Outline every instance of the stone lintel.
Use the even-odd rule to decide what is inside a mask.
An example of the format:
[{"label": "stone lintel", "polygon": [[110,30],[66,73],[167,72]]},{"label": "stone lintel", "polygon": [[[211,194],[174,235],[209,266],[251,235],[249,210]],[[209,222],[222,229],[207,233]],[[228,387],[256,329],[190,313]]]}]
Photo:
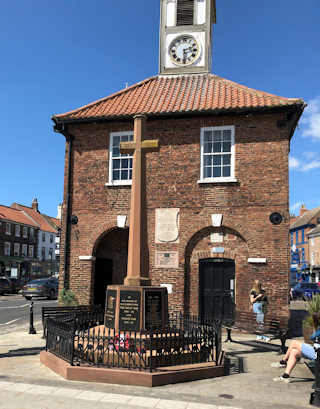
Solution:
[{"label": "stone lintel", "polygon": [[267,259],[265,258],[248,258],[248,263],[266,263],[267,261]]},{"label": "stone lintel", "polygon": [[95,261],[96,259],[96,257],[94,256],[86,255],[82,255],[84,256],[79,256],[79,260],[84,261]]}]

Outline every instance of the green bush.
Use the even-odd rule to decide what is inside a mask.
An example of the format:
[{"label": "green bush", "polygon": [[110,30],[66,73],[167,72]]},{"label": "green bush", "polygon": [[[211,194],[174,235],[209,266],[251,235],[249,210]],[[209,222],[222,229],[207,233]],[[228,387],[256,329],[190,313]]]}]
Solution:
[{"label": "green bush", "polygon": [[317,295],[313,295],[312,299],[309,301],[307,301],[307,309],[308,313],[312,316],[312,314],[316,312],[320,312],[320,294],[315,294]]},{"label": "green bush", "polygon": [[63,288],[60,292],[59,297],[59,304],[63,305],[64,306],[75,306],[79,305],[79,304],[73,291],[64,289]]},{"label": "green bush", "polygon": [[307,308],[308,314],[303,321],[303,327],[312,327],[313,329],[313,325],[312,314],[316,312],[320,312],[320,294],[315,294],[317,295],[313,295],[312,299],[306,302],[306,306]]}]

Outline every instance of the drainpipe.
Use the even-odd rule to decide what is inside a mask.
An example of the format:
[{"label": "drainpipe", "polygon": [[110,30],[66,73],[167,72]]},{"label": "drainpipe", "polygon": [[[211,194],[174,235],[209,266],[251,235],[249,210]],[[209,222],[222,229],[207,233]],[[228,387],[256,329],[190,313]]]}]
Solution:
[{"label": "drainpipe", "polygon": [[63,285],[66,290],[69,288],[69,260],[70,238],[71,210],[70,192],[71,190],[71,162],[73,146],[74,136],[69,133],[67,124],[59,123],[55,121],[54,132],[60,133],[65,136],[66,140],[68,144],[68,158],[67,179],[67,183],[65,195],[66,197],[66,218],[65,229],[64,252],[64,281]]}]

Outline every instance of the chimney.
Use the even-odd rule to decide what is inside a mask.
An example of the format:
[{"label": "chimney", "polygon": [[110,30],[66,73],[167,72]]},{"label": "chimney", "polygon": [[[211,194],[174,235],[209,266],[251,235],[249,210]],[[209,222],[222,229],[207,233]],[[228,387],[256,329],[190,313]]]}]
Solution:
[{"label": "chimney", "polygon": [[302,204],[300,210],[299,216],[301,216],[306,212],[309,210],[305,208],[305,204]]},{"label": "chimney", "polygon": [[38,203],[36,198],[34,198],[32,202],[32,209],[38,212]]},{"label": "chimney", "polygon": [[62,209],[62,204],[60,203],[57,207],[57,219],[60,219],[61,221]]}]

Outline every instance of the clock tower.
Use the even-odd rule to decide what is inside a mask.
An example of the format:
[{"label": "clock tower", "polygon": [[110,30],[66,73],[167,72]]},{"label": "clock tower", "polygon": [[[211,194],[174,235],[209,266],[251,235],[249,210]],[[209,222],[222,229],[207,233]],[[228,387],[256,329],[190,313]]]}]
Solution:
[{"label": "clock tower", "polygon": [[216,22],[216,7],[215,0],[161,0],[160,42],[159,74],[166,74],[207,73],[211,72],[211,60],[212,24]]}]

